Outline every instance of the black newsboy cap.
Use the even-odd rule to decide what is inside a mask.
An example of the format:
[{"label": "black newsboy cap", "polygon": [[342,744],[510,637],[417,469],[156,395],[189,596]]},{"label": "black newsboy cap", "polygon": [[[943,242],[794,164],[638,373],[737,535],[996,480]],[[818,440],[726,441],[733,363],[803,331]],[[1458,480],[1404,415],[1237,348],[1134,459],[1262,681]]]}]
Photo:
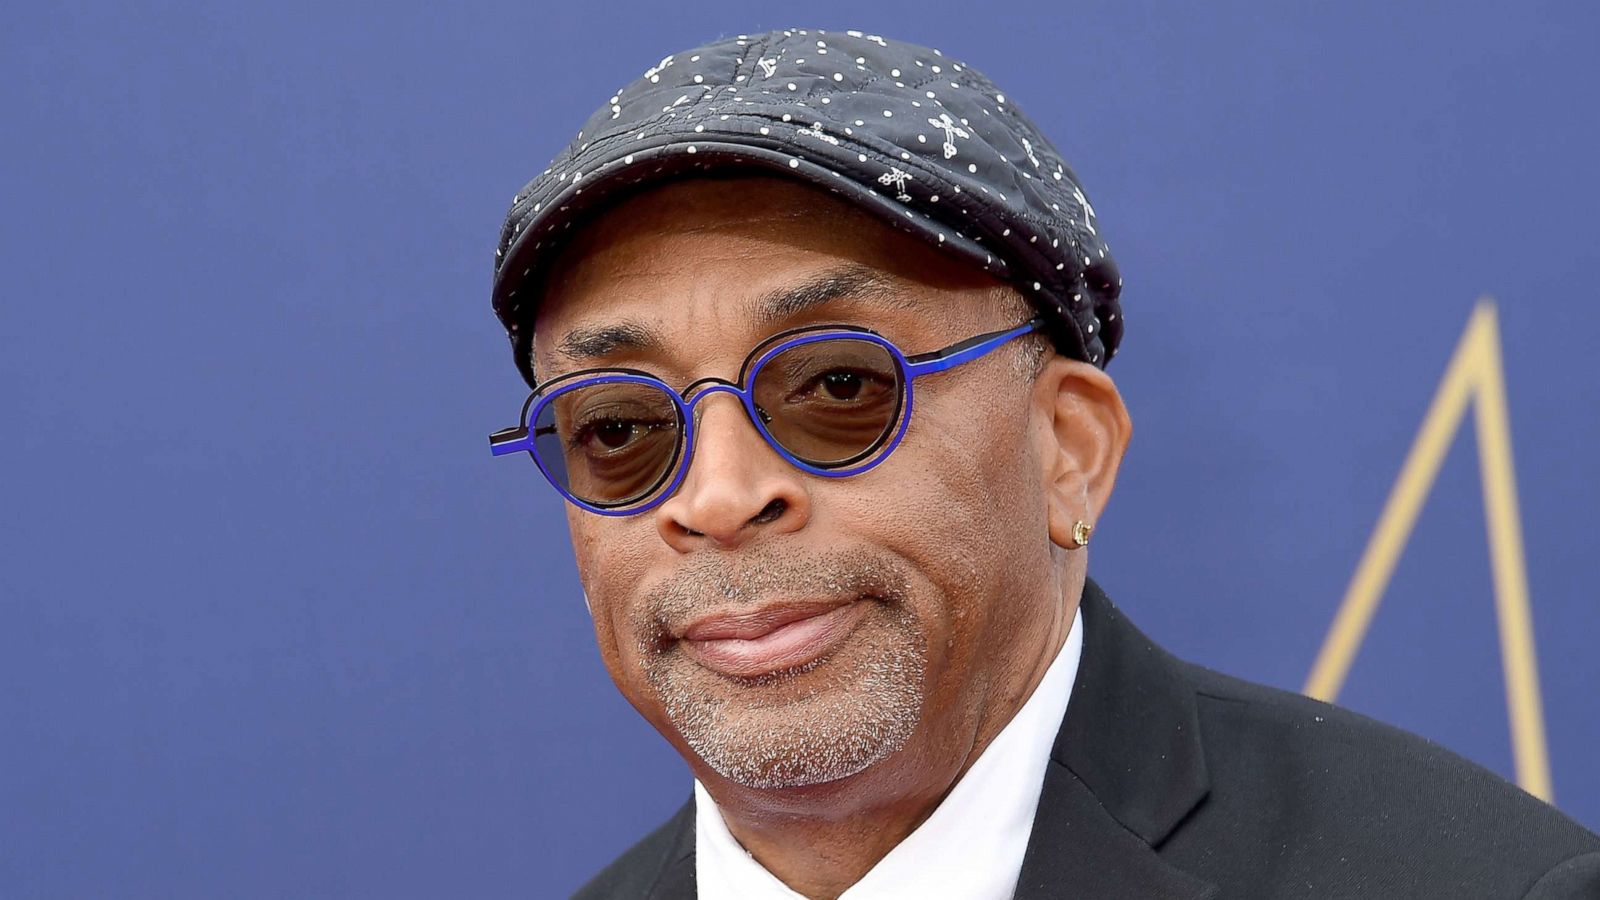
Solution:
[{"label": "black newsboy cap", "polygon": [[785,30],[728,38],[666,57],[610,97],[565,149],[514,197],[496,252],[493,305],[512,342],[516,365],[532,387],[531,335],[539,273],[582,217],[631,188],[676,175],[738,167],[789,174],[835,192],[863,209],[1014,284],[1046,317],[1059,352],[1103,367],[1116,350],[1123,326],[1118,299],[1122,282],[1079,181],[1051,144],[1005,94],[976,70],[933,49],[855,31]]}]

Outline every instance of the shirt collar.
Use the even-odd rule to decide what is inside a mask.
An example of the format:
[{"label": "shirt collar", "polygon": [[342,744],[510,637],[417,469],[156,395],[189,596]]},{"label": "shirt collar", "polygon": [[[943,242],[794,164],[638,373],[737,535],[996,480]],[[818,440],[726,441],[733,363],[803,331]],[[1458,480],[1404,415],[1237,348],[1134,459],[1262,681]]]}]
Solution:
[{"label": "shirt collar", "polygon": [[[957,896],[991,900],[1008,900],[1014,893],[1034,819],[1049,758],[1071,696],[1083,648],[1082,611],[1075,612],[1068,637],[1030,697],[951,790],[930,816],[842,895],[839,900],[875,900],[912,896]],[[695,860],[698,895],[703,900],[804,900],[759,864],[732,836],[708,792],[695,781]]]}]

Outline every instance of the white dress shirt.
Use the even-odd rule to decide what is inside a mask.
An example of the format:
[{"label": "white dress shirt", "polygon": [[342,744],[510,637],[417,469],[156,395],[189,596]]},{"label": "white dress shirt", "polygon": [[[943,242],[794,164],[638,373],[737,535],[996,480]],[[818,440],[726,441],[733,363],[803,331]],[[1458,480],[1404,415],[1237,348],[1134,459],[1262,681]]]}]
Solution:
[{"label": "white dress shirt", "polygon": [[[1069,636],[1030,697],[971,766],[931,815],[842,895],[839,900],[886,900],[890,898],[961,898],[965,900],[1010,900],[1015,892],[1050,753],[1070,699],[1083,647],[1082,613],[1075,613]],[[733,838],[709,793],[697,780],[694,787],[696,820],[696,876],[699,900],[805,900],[765,869]]]}]

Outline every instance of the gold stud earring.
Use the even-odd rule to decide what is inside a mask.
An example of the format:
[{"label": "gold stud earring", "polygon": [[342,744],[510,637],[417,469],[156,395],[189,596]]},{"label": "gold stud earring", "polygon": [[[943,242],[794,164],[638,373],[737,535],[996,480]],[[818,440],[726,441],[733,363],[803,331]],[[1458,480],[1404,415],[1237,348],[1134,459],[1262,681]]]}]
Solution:
[{"label": "gold stud earring", "polygon": [[1087,545],[1093,530],[1091,525],[1079,519],[1074,525],[1072,531],[1072,538],[1076,547],[1081,547]]}]

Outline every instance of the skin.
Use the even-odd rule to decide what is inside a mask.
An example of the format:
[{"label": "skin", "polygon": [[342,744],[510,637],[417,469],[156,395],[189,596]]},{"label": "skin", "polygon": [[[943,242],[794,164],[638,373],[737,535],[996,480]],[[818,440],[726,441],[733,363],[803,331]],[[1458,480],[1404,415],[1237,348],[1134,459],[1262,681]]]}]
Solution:
[{"label": "skin", "polygon": [[[789,465],[762,440],[732,396],[714,395],[702,403],[692,465],[679,491],[656,509],[631,517],[602,517],[568,505],[568,524],[602,659],[622,694],[674,745],[715,800],[733,835],[774,875],[807,898],[837,897],[923,821],[1030,695],[1066,638],[1085,577],[1088,553],[1071,540],[1075,521],[1099,521],[1132,429],[1113,381],[1093,365],[1060,357],[1035,341],[1020,340],[982,359],[915,381],[915,411],[904,441],[887,461],[864,474],[839,480],[811,475]],[[588,223],[561,255],[543,287],[534,347],[540,381],[577,369],[620,365],[653,372],[679,389],[706,375],[734,379],[749,348],[782,329],[821,322],[869,326],[912,355],[1025,321],[1028,308],[1011,287],[803,182],[764,175],[684,179],[634,195]],[[731,679],[700,666],[673,631],[698,612],[826,593],[815,573],[870,588],[854,630],[819,665],[765,681]],[[908,690],[913,711],[900,741],[854,773],[813,783],[782,768],[727,777],[697,752],[667,707],[672,696],[716,711],[718,734],[798,741],[791,752],[805,758],[807,733],[847,732],[885,691],[870,676],[887,658],[916,664],[883,677]],[[845,265],[870,266],[892,289],[842,297],[775,322],[757,316],[752,299]],[[570,338],[623,323],[659,338],[642,346],[610,346],[597,358],[577,353]]]}]

